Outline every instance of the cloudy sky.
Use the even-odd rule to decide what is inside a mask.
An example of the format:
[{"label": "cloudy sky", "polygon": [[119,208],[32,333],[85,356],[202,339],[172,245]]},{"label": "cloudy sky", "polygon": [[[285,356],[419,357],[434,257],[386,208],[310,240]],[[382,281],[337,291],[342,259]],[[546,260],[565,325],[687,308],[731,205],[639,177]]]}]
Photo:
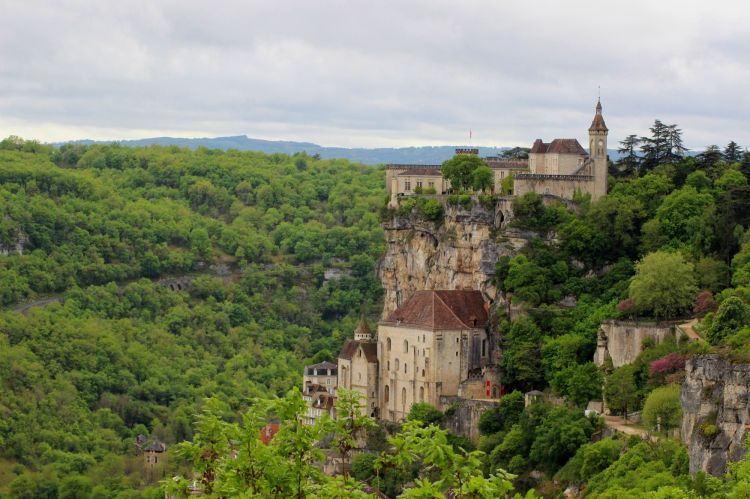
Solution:
[{"label": "cloudy sky", "polygon": [[629,133],[644,134],[655,118],[682,126],[687,145],[694,149],[731,140],[750,147],[750,3],[743,1],[643,1],[513,0],[461,1],[256,0],[68,1],[0,0],[0,137],[14,134],[41,140],[138,138],[160,135],[188,137],[244,134],[256,138],[310,141],[329,146],[368,147],[466,143],[471,128],[475,145],[529,145],[534,138],[586,137],[599,85],[612,144]]}]

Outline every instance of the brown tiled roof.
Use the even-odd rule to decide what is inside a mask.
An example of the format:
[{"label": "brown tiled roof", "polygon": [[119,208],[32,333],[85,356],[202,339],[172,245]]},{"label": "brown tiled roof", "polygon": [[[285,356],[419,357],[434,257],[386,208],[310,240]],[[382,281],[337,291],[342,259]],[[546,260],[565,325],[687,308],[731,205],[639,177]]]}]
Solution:
[{"label": "brown tiled roof", "polygon": [[529,153],[551,153],[568,154],[585,155],[587,154],[585,150],[576,139],[555,139],[549,143],[543,143],[541,139],[536,139]]},{"label": "brown tiled roof", "polygon": [[424,168],[433,169],[441,169],[442,165],[438,164],[387,164],[385,169],[420,169]]},{"label": "brown tiled roof", "polygon": [[567,154],[586,155],[587,153],[576,139],[554,139],[549,145],[547,149],[547,153],[556,153]]},{"label": "brown tiled roof", "polygon": [[474,290],[448,290],[442,291],[427,290],[415,292],[411,298],[389,316],[386,322],[423,327],[434,330],[484,328],[488,321],[487,306],[480,291]]},{"label": "brown tiled roof", "polygon": [[355,335],[358,334],[366,334],[371,336],[372,335],[372,331],[371,330],[367,324],[364,314],[362,314],[360,318],[360,322],[355,330]]},{"label": "brown tiled roof", "polygon": [[549,144],[544,143],[541,139],[536,139],[533,144],[531,149],[530,149],[529,153],[546,153],[548,148]]},{"label": "brown tiled roof", "polygon": [[601,131],[605,132],[609,130],[608,129],[604,121],[602,114],[601,115],[602,109],[601,103],[599,100],[597,103],[595,116],[589,129],[589,131]]},{"label": "brown tiled roof", "polygon": [[497,169],[503,168],[514,169],[528,169],[528,160],[507,160],[499,158],[493,157],[484,158],[490,168]]},{"label": "brown tiled roof", "polygon": [[338,358],[351,360],[357,351],[360,346],[368,362],[377,362],[377,345],[373,342],[366,342],[354,340],[348,340],[344,345]]},{"label": "brown tiled roof", "polygon": [[432,168],[411,168],[403,172],[399,173],[399,176],[415,176],[419,175],[426,176],[442,176],[442,173],[440,169]]}]

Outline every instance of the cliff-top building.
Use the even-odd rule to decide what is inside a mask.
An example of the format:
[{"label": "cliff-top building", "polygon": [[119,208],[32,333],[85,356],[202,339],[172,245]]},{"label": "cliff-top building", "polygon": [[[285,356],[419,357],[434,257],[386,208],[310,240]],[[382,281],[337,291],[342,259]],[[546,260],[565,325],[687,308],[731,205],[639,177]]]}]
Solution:
[{"label": "cliff-top building", "polygon": [[[514,195],[522,195],[527,192],[557,196],[566,199],[572,199],[576,193],[591,194],[592,201],[606,195],[608,170],[607,147],[608,130],[603,118],[601,102],[597,102],[595,116],[589,128],[589,151],[587,152],[576,139],[555,139],[547,144],[538,138],[532,145],[528,160],[506,160],[495,157],[482,158],[493,171],[495,192],[499,192],[503,180],[512,174],[514,178]],[[450,182],[442,178],[441,165],[388,164],[386,168],[386,187],[391,197],[391,206],[397,206],[397,197],[411,195],[423,190],[433,188],[436,194],[444,194],[450,190]],[[478,149],[465,149],[456,149],[456,154],[478,154]]]}]

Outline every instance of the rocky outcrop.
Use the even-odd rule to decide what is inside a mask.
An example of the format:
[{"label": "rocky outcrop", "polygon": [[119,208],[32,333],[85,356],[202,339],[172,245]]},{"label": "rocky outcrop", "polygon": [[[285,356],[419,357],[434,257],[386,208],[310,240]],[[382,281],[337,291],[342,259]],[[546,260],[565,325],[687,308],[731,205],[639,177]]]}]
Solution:
[{"label": "rocky outcrop", "polygon": [[648,339],[657,344],[662,342],[669,338],[674,337],[674,324],[664,323],[608,320],[601,323],[597,340],[597,348],[593,361],[599,366],[605,365],[610,358],[614,368],[633,362],[643,349],[644,342]]},{"label": "rocky outcrop", "polygon": [[456,435],[463,436],[475,441],[479,440],[479,422],[482,414],[487,411],[497,407],[497,402],[492,400],[487,400],[467,399],[455,397],[441,397],[441,408],[446,408],[446,414],[442,422],[443,427]]},{"label": "rocky outcrop", "polygon": [[475,200],[470,207],[444,205],[444,217],[440,223],[425,221],[414,214],[407,216],[394,216],[383,224],[388,248],[378,269],[385,292],[383,318],[388,315],[417,290],[434,289],[479,289],[491,303],[498,298],[493,280],[497,259],[504,255],[513,256],[536,234],[508,227],[508,223],[511,217],[510,200],[501,199],[494,209],[486,209]]},{"label": "rocky outcrop", "polygon": [[686,377],[681,390],[681,402],[683,413],[681,436],[687,446],[690,460],[690,472],[704,471],[715,476],[720,476],[726,472],[728,462],[739,460],[745,455],[744,440],[750,426],[750,364],[735,364],[717,354],[698,356],[688,360],[686,364]]}]

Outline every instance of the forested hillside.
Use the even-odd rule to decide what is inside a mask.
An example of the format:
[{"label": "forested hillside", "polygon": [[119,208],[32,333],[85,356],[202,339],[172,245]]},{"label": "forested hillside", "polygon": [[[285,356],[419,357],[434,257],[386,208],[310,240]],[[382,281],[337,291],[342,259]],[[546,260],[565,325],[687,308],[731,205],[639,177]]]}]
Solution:
[{"label": "forested hillside", "polygon": [[[384,241],[376,213],[383,201],[382,170],[341,160],[316,160],[310,157],[169,147],[129,148],[111,145],[49,147],[11,137],[0,143],[0,250],[0,302],[7,310],[0,314],[0,494],[11,492],[14,497],[53,497],[80,486],[96,497],[134,497],[144,486],[143,457],[134,455],[134,438],[141,433],[171,443],[191,438],[194,415],[206,396],[218,397],[234,410],[244,409],[252,397],[281,395],[299,383],[303,363],[330,357],[354,328],[361,309],[377,315],[382,291],[373,270]],[[156,282],[166,276],[188,276],[193,284],[178,293]],[[51,294],[62,301],[17,313],[11,309]]]}]

